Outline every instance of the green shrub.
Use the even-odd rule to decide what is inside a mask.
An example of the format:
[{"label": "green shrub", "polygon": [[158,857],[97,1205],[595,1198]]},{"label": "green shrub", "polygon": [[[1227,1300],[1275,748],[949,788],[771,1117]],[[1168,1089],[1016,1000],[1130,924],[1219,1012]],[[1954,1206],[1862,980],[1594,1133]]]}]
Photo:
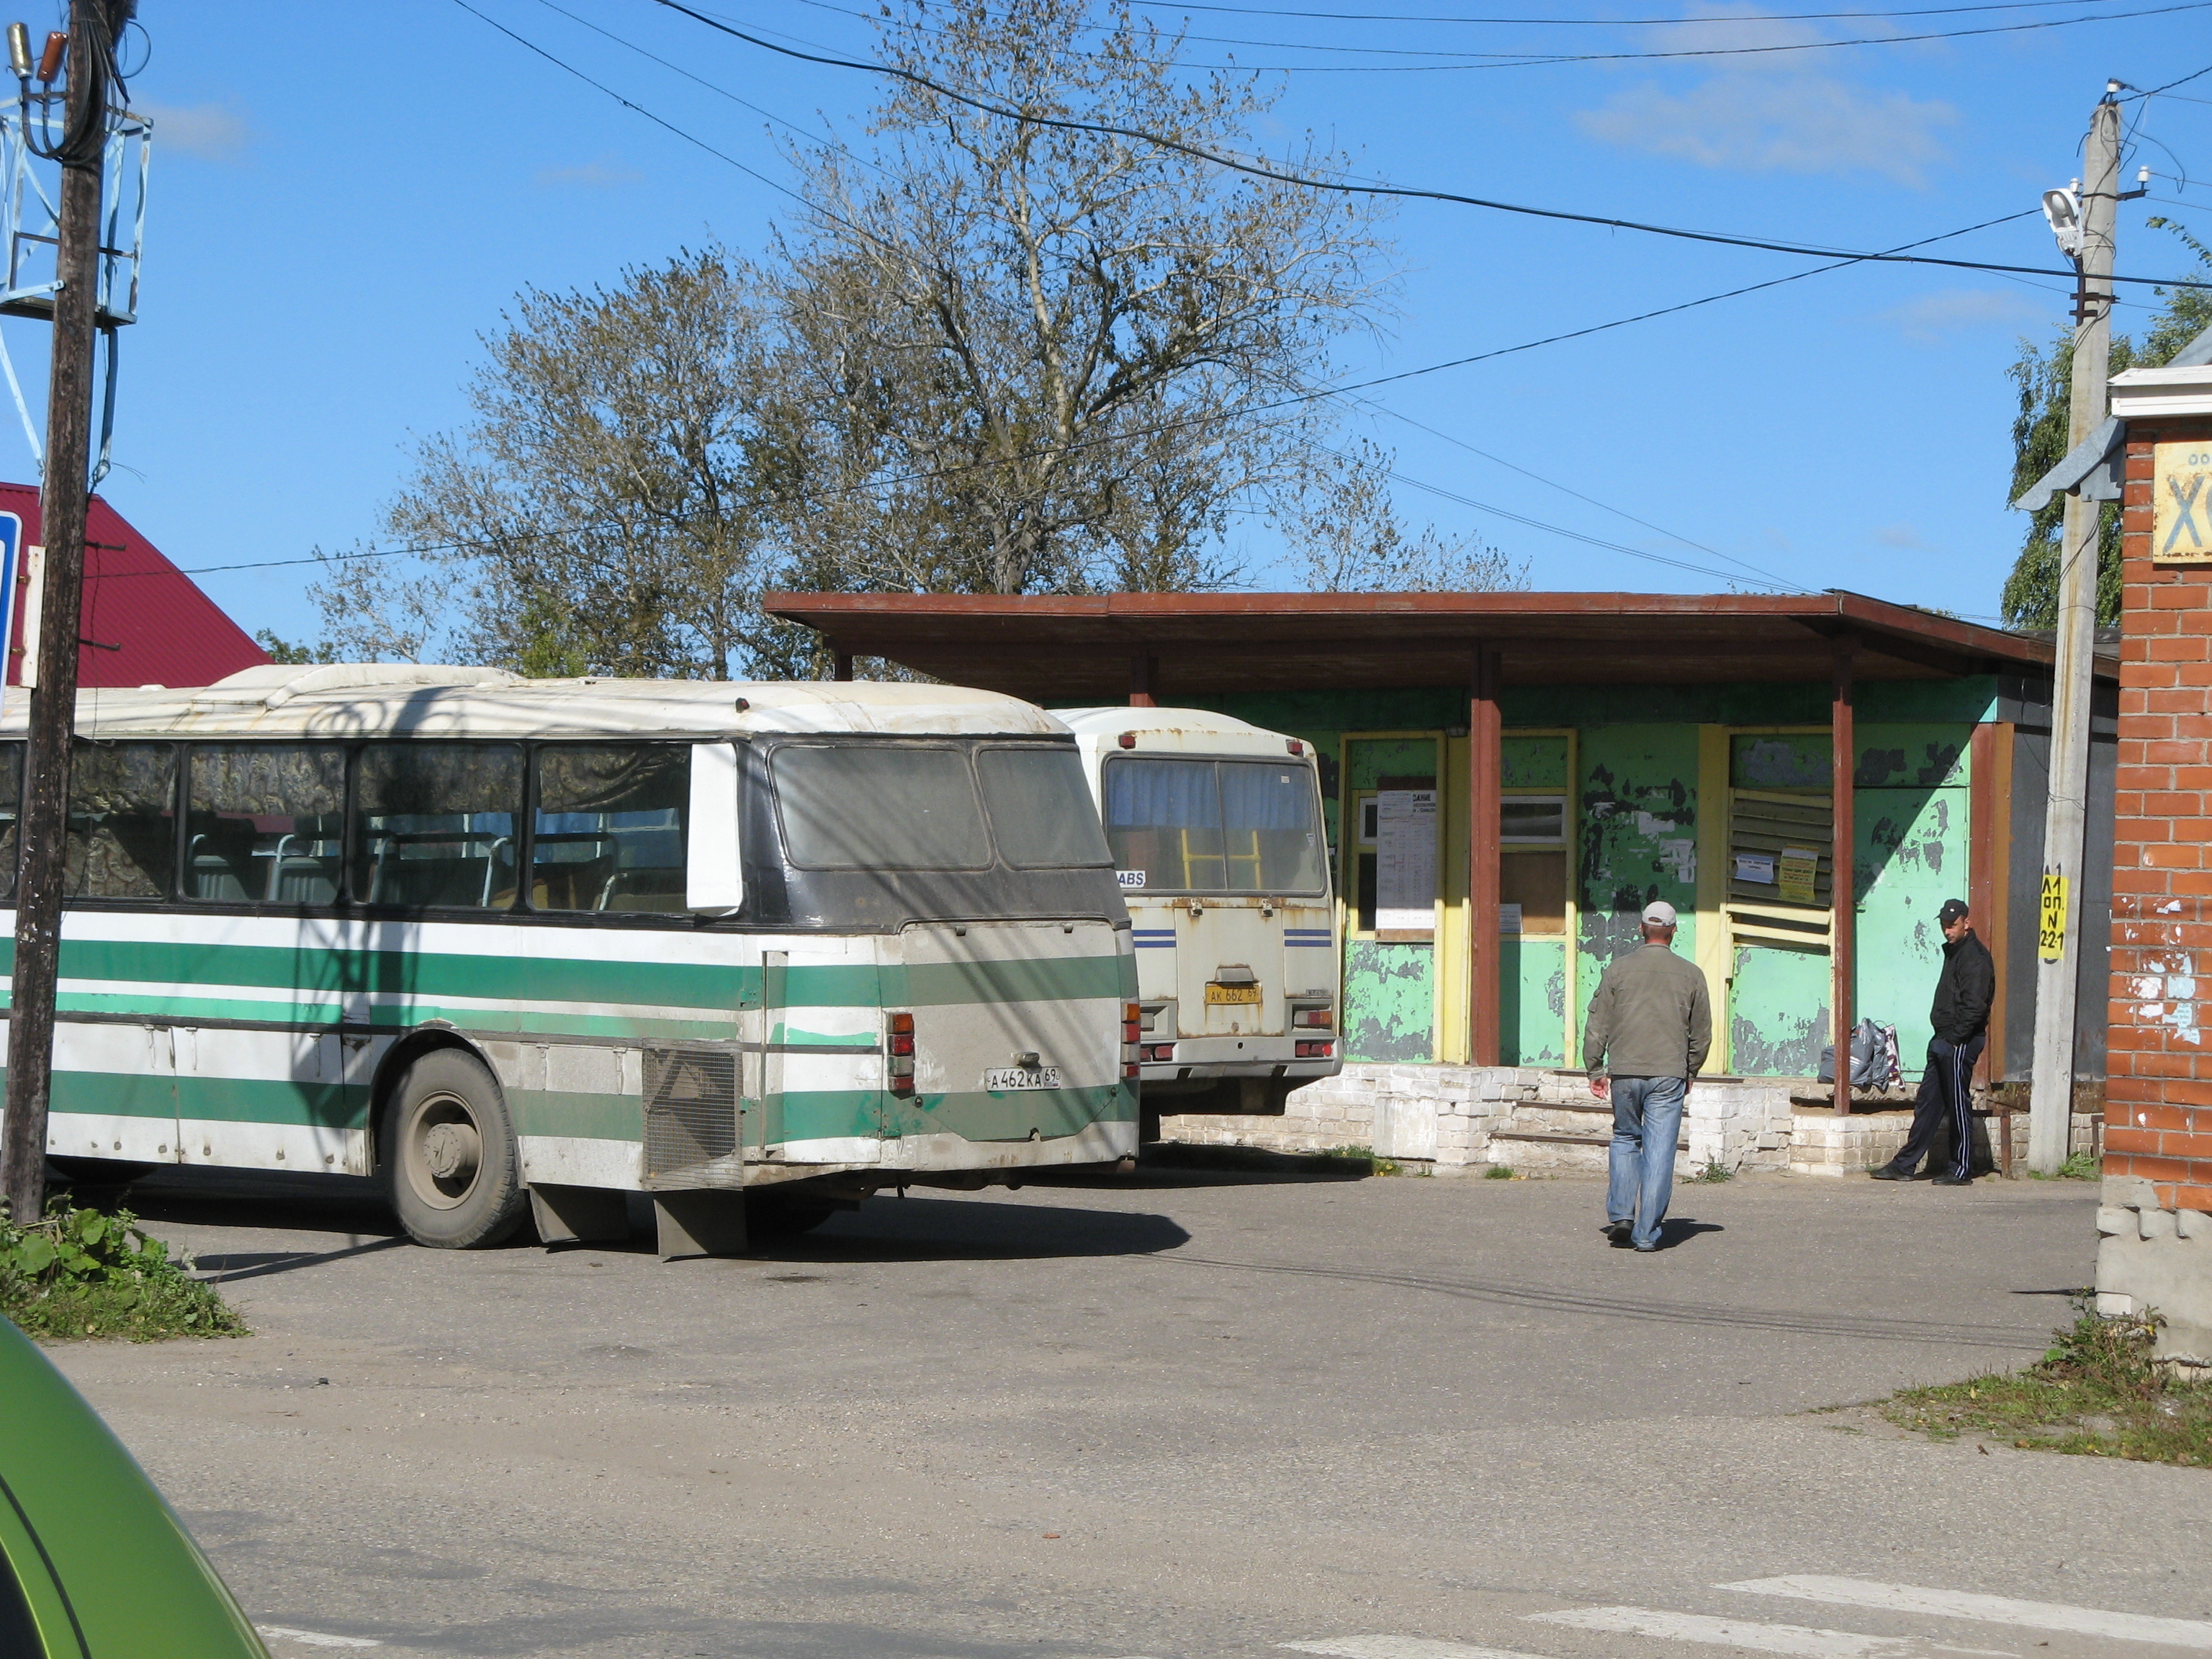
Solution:
[{"label": "green shrub", "polygon": [[1510,1165],[1498,1164],[1492,1164],[1485,1170],[1485,1178],[1492,1180],[1510,1180],[1515,1178],[1515,1171]]},{"label": "green shrub", "polygon": [[130,1212],[72,1207],[64,1198],[56,1198],[43,1221],[20,1227],[0,1213],[0,1313],[35,1337],[119,1336],[136,1341],[184,1335],[210,1337],[244,1334],[246,1327],[212,1287],[190,1276],[191,1259],[172,1259],[164,1243],[143,1231]]}]

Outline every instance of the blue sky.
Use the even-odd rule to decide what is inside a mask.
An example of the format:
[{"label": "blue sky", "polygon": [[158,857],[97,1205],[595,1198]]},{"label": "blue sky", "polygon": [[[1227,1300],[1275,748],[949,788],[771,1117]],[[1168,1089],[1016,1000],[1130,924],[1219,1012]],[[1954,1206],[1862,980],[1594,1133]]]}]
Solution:
[{"label": "blue sky", "polygon": [[[149,4],[151,60],[133,84],[157,124],[141,321],[125,337],[111,501],[185,568],[280,561],[369,536],[417,441],[462,420],[462,382],[516,290],[593,284],[708,238],[757,249],[788,199],[538,58],[452,0]],[[1832,7],[1615,0],[1248,0],[1304,11],[1421,14],[1415,24],[1147,9],[1200,34],[1271,45],[1191,44],[1193,59],[1286,66],[1274,137],[1310,130],[1352,151],[1366,175],[1547,206],[1854,248],[1891,246],[2026,209],[2071,175],[2090,108],[2109,76],[2148,88],[2212,63],[2212,6],[2128,20],[2156,0],[2104,0],[1874,21],[1753,21]],[[1401,486],[1401,514],[1525,557],[1538,588],[1700,592],[1722,580],[1529,527],[1492,509],[1722,573],[1745,568],[1989,617],[2022,523],[2005,507],[2015,343],[2063,322],[2064,283],[1926,268],[1859,266],[1662,319],[1407,381],[1379,394],[1388,408],[1449,438],[1378,415],[1367,433],[1399,450],[1401,472],[1446,495]],[[1342,371],[1387,373],[1513,344],[1804,269],[1811,260],[1435,204],[1407,204],[1394,221],[1401,281],[1386,333],[1345,349]],[[773,58],[643,0],[561,0],[562,6],[781,118],[851,130],[877,91],[871,77]],[[763,117],[584,27],[544,0],[471,0],[483,12],[773,180],[787,176]],[[2178,216],[2212,240],[2212,184],[2182,188],[2171,175],[2212,175],[2212,74],[2130,112],[2158,202],[2124,207],[2121,270],[2179,276],[2188,258],[2144,213]],[[1784,45],[2099,15],[2094,23],[1941,40],[1729,56],[1452,70],[1382,51],[1607,53]],[[312,635],[305,569],[279,565],[200,579],[244,626]],[[708,0],[732,21],[852,53],[869,30],[841,0]],[[2057,253],[2039,216],[1944,245],[1966,258],[2055,268]],[[0,476],[29,478],[29,449],[12,420],[0,427]],[[17,364],[44,386],[38,328],[7,323]],[[1547,19],[1510,26],[1433,21],[1480,14]],[[1275,550],[1253,541],[1256,586]],[[1681,16],[1668,25],[1567,21]]]}]

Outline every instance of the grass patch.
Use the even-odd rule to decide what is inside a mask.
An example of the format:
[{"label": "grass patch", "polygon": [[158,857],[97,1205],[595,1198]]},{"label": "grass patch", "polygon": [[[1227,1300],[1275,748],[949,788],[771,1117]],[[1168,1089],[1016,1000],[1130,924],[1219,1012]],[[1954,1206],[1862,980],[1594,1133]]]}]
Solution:
[{"label": "grass patch", "polygon": [[2101,1179],[2101,1160],[2096,1153],[2082,1151],[2069,1156],[2055,1173],[2048,1175],[2033,1170],[2027,1171],[2030,1178],[2037,1180],[2059,1180],[2094,1181]]},{"label": "grass patch", "polygon": [[2059,1332],[2044,1358],[2020,1372],[1988,1375],[1953,1384],[1900,1391],[1877,1407],[1892,1423],[1946,1441],[1969,1432],[2029,1449],[2212,1468],[2212,1382],[2179,1381],[2151,1360],[2158,1316],[2104,1317],[2094,1314],[2086,1296],[2075,1298],[2076,1321]]},{"label": "grass patch", "polygon": [[20,1227],[0,1217],[0,1312],[29,1335],[52,1339],[112,1336],[141,1342],[179,1336],[214,1337],[246,1334],[246,1325],[211,1286],[190,1277],[191,1258],[171,1259],[165,1243],[143,1231],[130,1212],[73,1208],[58,1198],[40,1223]]},{"label": "grass patch", "polygon": [[1703,1169],[1688,1178],[1690,1182],[1701,1184],[1716,1184],[1728,1182],[1735,1178],[1733,1171],[1716,1158],[1710,1160]]},{"label": "grass patch", "polygon": [[1486,1170],[1484,1178],[1491,1180],[1510,1180],[1515,1178],[1516,1172],[1510,1165],[1498,1164],[1491,1164]]}]

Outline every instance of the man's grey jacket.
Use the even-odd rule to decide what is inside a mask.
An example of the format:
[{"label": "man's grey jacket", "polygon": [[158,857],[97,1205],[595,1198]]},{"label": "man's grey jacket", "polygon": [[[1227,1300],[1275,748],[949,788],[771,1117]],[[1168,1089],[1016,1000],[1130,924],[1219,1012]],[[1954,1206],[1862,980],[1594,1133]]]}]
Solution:
[{"label": "man's grey jacket", "polygon": [[1589,1010],[1585,1025],[1584,1054],[1586,1068],[1593,1077],[1603,1073],[1626,1077],[1693,1077],[1700,1072],[1710,1051],[1711,1030],[1709,997],[1703,973],[1666,945],[1646,940],[1637,951],[1614,959],[1607,968]]}]

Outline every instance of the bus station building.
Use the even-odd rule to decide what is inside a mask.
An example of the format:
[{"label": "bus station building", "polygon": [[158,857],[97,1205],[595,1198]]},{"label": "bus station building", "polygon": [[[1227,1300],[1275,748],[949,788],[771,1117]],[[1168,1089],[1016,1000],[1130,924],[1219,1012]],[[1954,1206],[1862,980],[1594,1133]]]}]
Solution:
[{"label": "bus station building", "polygon": [[[1317,750],[1339,908],[1343,1076],[1292,1092],[1282,1117],[1169,1118],[1170,1136],[1296,1149],[1357,1144],[1437,1173],[1600,1166],[1611,1125],[1579,1074],[1582,1015],[1607,962],[1636,942],[1642,907],[1665,899],[1682,915],[1675,947],[1705,973],[1716,1015],[1715,1050],[1685,1121],[1688,1164],[1837,1174],[1886,1161],[1903,1139],[1941,958],[1940,903],[1964,896],[1999,964],[1997,1000],[1982,1077],[1998,1162],[2025,1148],[2026,1114],[2008,1111],[2030,1069],[2052,653],[2050,642],[1845,592],[1801,596],[1497,592],[1382,594],[769,595],[769,611],[820,631],[846,677],[866,658],[1060,708],[1109,703],[1209,708],[1305,740]],[[2082,930],[2102,939],[2109,914],[2118,664],[2100,662]],[[1906,1083],[1884,1097],[1838,1098],[1815,1078],[1835,1030],[1865,1017],[1895,1027]],[[2075,1143],[2096,1146],[2105,1073],[2106,963],[2087,954],[2077,1024]]]}]

